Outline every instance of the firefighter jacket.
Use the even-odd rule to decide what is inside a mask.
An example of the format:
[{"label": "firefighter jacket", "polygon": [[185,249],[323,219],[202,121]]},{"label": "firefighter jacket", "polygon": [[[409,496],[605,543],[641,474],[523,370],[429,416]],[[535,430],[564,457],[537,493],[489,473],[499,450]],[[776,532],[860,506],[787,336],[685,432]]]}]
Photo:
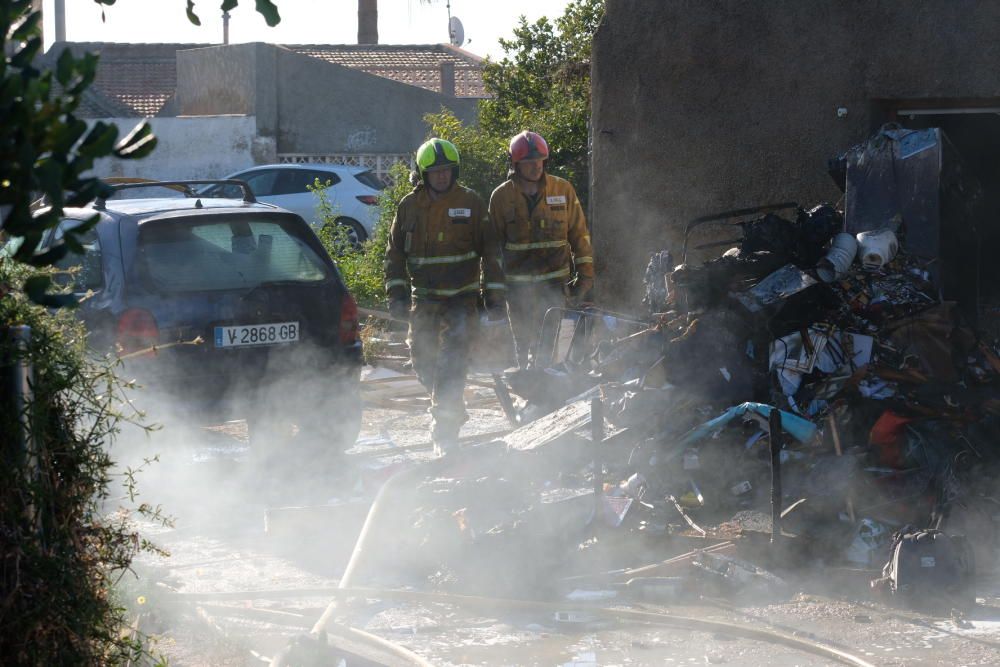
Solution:
[{"label": "firefighter jacket", "polygon": [[491,196],[489,207],[490,217],[502,249],[507,281],[512,287],[551,281],[567,282],[570,275],[570,256],[580,277],[592,279],[594,275],[591,242],[583,211],[574,188],[569,182],[561,178],[547,174],[543,177],[533,208],[518,184],[512,179],[498,186]]},{"label": "firefighter jacket", "polygon": [[486,206],[479,196],[471,190],[457,184],[436,200],[432,200],[422,183],[401,200],[391,227],[384,266],[386,291],[390,300],[408,299],[409,294],[419,300],[440,300],[463,294],[477,295],[482,288],[487,305],[503,301],[506,289],[500,251],[488,217]]}]

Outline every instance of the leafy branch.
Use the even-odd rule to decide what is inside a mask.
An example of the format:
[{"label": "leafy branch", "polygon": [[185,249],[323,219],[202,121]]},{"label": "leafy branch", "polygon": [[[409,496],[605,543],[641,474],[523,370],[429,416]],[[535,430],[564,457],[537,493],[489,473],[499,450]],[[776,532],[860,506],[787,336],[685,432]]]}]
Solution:
[{"label": "leafy branch", "polygon": [[[268,26],[273,27],[277,25],[281,20],[277,6],[270,0],[255,0],[255,8],[258,13],[262,15]],[[201,21],[195,10],[195,4],[194,0],[187,0],[186,5],[186,14],[189,21],[193,24],[199,26],[201,25]],[[222,0],[220,6],[220,10],[224,12],[232,10],[238,6],[240,0]],[[93,0],[96,4],[104,6],[110,6],[115,4],[117,0]]]},{"label": "leafy branch", "polygon": [[[120,141],[118,127],[100,121],[90,125],[76,115],[84,94],[96,77],[98,56],[88,53],[76,58],[69,49],[62,51],[53,68],[39,69],[35,62],[42,49],[41,12],[32,11],[32,0],[11,0],[0,3],[0,33],[7,56],[0,65],[0,231],[18,241],[12,257],[18,262],[38,267],[52,265],[69,252],[84,253],[80,238],[99,220],[97,215],[65,233],[63,243],[42,253],[37,252],[46,232],[60,223],[65,207],[80,207],[110,191],[97,177],[87,176],[97,159],[111,155],[124,160],[146,157],[157,143],[147,122],[139,125]],[[24,283],[24,291],[37,303],[50,306],[62,306],[76,303],[70,295],[49,295],[50,275],[36,275]],[[35,212],[31,204],[41,197],[47,206]]]}]

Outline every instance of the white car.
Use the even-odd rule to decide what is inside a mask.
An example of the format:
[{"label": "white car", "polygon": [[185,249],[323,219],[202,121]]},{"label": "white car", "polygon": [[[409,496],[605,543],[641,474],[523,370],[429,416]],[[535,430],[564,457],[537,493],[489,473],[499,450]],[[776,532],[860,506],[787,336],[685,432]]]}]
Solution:
[{"label": "white car", "polygon": [[[326,192],[336,216],[335,222],[346,226],[351,240],[358,244],[370,238],[379,216],[378,195],[385,186],[371,170],[361,167],[321,164],[272,164],[258,166],[228,175],[226,179],[239,179],[247,182],[258,201],[272,204],[297,214],[316,229],[320,226],[317,209],[318,197],[306,186],[313,186],[317,178],[322,183],[331,182]],[[216,185],[203,191],[202,195],[214,197],[230,197],[234,194],[226,191],[236,186]]]}]

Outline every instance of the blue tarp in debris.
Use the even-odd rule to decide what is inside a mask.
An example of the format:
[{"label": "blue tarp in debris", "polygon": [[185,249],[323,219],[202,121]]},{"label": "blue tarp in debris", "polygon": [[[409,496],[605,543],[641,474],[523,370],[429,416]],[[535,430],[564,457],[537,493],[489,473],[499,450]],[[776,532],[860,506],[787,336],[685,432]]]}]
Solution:
[{"label": "blue tarp in debris", "polygon": [[[677,444],[677,448],[685,448],[709,436],[735,419],[754,412],[767,420],[774,407],[769,405],[751,402],[746,402],[729,409],[721,415],[693,429],[683,436]],[[801,443],[808,443],[817,435],[817,428],[812,422],[796,415],[781,410],[783,430]]]}]

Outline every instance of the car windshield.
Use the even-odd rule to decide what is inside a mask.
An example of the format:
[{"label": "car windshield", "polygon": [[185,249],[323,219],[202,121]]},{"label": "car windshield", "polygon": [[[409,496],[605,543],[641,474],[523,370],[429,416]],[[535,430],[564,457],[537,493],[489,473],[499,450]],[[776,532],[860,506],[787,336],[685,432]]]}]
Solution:
[{"label": "car windshield", "polygon": [[139,245],[139,271],[144,283],[158,292],[180,292],[250,288],[270,283],[310,283],[324,281],[330,274],[328,267],[293,226],[273,221],[253,221],[241,220],[212,222],[198,221],[170,221],[147,223],[140,228]]},{"label": "car windshield", "polygon": [[354,177],[362,184],[377,190],[381,190],[385,188],[385,185],[373,171],[365,171],[355,174]]}]

